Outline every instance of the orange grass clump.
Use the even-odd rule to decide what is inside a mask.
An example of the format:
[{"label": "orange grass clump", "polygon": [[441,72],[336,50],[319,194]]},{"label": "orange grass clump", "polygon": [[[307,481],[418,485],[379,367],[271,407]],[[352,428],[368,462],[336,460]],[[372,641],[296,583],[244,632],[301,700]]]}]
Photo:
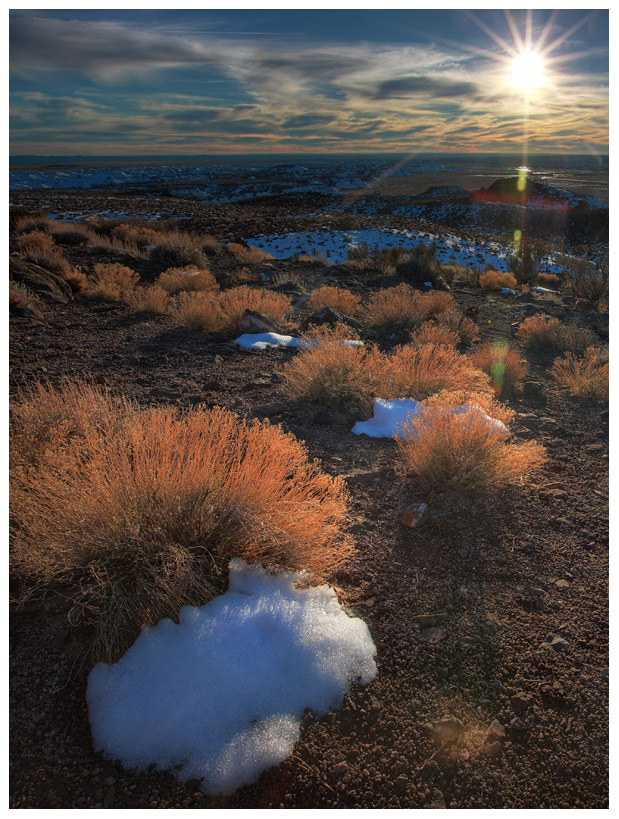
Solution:
[{"label": "orange grass clump", "polygon": [[404,283],[392,288],[381,289],[372,295],[364,311],[364,317],[369,325],[375,327],[385,327],[400,325],[410,329],[422,323],[424,316],[419,306],[420,293]]},{"label": "orange grass clump", "polygon": [[257,247],[253,246],[246,247],[238,243],[231,242],[227,244],[227,249],[235,258],[241,264],[258,264],[274,257],[269,253]]},{"label": "orange grass clump", "polygon": [[27,248],[32,252],[49,252],[53,253],[55,249],[55,243],[53,237],[47,233],[39,230],[35,230],[22,233],[16,236],[16,241],[19,248],[22,252]]},{"label": "orange grass clump", "polygon": [[511,443],[505,434],[486,420],[478,408],[471,404],[464,412],[458,413],[437,407],[428,407],[421,413],[410,418],[396,439],[401,458],[407,470],[417,475],[423,480],[441,487],[466,492],[484,491],[515,483],[533,470],[541,466],[545,460],[545,448],[533,441],[520,444]]},{"label": "orange grass clump", "polygon": [[207,269],[206,259],[199,240],[184,233],[171,231],[161,234],[150,251],[149,256],[151,261],[166,267],[183,267],[194,266],[199,269]]},{"label": "orange grass clump", "polygon": [[319,340],[317,345],[311,341],[281,370],[288,393],[295,398],[308,400],[339,411],[346,411],[359,420],[371,417],[374,396],[380,394],[379,388],[386,363],[386,357],[373,347],[347,346],[342,341],[352,338],[350,329],[338,324],[335,329],[310,327],[307,335]]},{"label": "orange grass clump", "polygon": [[352,316],[358,311],[361,302],[361,298],[347,289],[328,286],[322,286],[311,293],[307,303],[312,310],[319,310],[325,307],[330,307],[346,315]]},{"label": "orange grass clump", "polygon": [[344,480],[326,475],[307,456],[306,448],[292,435],[266,422],[249,423],[221,408],[197,407],[184,412],[172,407],[143,409],[98,387],[66,383],[59,389],[41,385],[21,394],[11,413],[11,568],[26,581],[46,588],[57,582],[66,583],[73,596],[72,620],[90,625],[95,630],[89,644],[82,646],[84,660],[114,662],[132,644],[144,624],[154,624],[164,617],[177,619],[182,605],[201,605],[225,589],[227,565],[231,557],[296,570],[305,569],[324,581],[350,556],[353,547],[342,526],[348,509]]},{"label": "orange grass clump", "polygon": [[420,401],[444,389],[480,392],[489,391],[489,377],[475,366],[468,358],[452,348],[434,344],[419,346],[402,346],[396,349],[389,359],[384,372],[385,387],[381,397],[392,398],[401,398],[408,397]]},{"label": "orange grass clump", "polygon": [[459,335],[460,341],[464,346],[470,346],[479,339],[480,335],[478,325],[469,317],[464,315],[457,308],[440,315],[437,321],[439,325],[455,332]]},{"label": "orange grass clump", "polygon": [[565,356],[555,361],[551,370],[552,376],[559,385],[565,388],[573,395],[584,398],[609,399],[609,350],[591,346],[586,349],[584,354],[581,358],[577,358],[568,352]]},{"label": "orange grass clump", "polygon": [[536,284],[542,287],[553,289],[559,289],[561,285],[561,280],[559,276],[555,274],[539,273],[537,277]]},{"label": "orange grass clump", "polygon": [[480,276],[479,280],[479,284],[482,289],[493,291],[497,291],[503,288],[515,289],[517,282],[515,277],[510,273],[503,273],[494,270],[490,270]]},{"label": "orange grass clump", "polygon": [[487,343],[479,347],[469,356],[474,365],[485,372],[490,376],[495,394],[499,396],[504,393],[512,393],[516,386],[524,380],[528,371],[528,364],[522,360],[518,351],[509,347],[507,343],[495,342],[497,343]]},{"label": "orange grass clump", "polygon": [[246,309],[252,310],[268,315],[276,321],[282,321],[290,308],[290,298],[282,294],[243,285],[217,293],[191,292],[182,292],[178,295],[175,306],[171,309],[171,313],[176,322],[187,329],[205,332],[237,332],[239,320]]},{"label": "orange grass clump", "polygon": [[446,327],[443,327],[433,322],[425,322],[411,335],[411,344],[418,347],[427,344],[441,345],[451,347],[456,347],[460,341],[459,335],[455,332]]},{"label": "orange grass clump", "polygon": [[95,264],[94,269],[94,275],[89,279],[87,287],[87,294],[90,298],[115,301],[125,299],[135,288],[139,281],[139,274],[128,267],[114,262],[110,264]]},{"label": "orange grass clump", "polygon": [[515,417],[516,412],[504,404],[496,400],[491,394],[484,392],[475,392],[464,390],[443,390],[427,398],[423,403],[425,407],[453,408],[467,405],[475,405],[482,409],[488,416],[502,423],[507,426]]},{"label": "orange grass clump", "polygon": [[420,295],[417,302],[417,307],[421,316],[423,321],[438,317],[455,309],[455,300],[450,294],[442,291],[428,291]]},{"label": "orange grass clump", "polygon": [[191,267],[183,267],[177,268],[173,267],[168,269],[159,275],[155,283],[170,294],[175,294],[185,291],[200,291],[207,292],[217,290],[219,287],[214,277],[207,268],[199,270]]},{"label": "orange grass clump", "polygon": [[163,288],[157,285],[153,285],[146,287],[137,287],[128,295],[127,300],[128,304],[138,311],[159,314],[165,314],[169,305],[169,295]]},{"label": "orange grass clump", "polygon": [[560,324],[559,319],[539,313],[528,317],[519,325],[516,335],[519,338],[528,346],[548,344],[554,346],[556,342],[558,329]]}]

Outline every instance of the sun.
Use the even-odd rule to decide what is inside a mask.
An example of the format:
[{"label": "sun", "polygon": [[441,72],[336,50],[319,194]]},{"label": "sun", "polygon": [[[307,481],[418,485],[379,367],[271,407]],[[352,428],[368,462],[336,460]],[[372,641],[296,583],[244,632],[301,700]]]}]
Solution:
[{"label": "sun", "polygon": [[516,56],[511,65],[511,74],[509,78],[512,85],[527,92],[533,89],[541,87],[546,84],[546,78],[544,74],[544,58],[534,50],[526,49]]}]

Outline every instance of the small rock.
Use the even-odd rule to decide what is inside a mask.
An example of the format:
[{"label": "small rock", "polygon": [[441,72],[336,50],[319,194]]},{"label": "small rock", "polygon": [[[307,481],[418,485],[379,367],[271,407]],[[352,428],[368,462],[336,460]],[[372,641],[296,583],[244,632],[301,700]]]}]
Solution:
[{"label": "small rock", "polygon": [[332,773],[337,776],[342,776],[348,772],[348,766],[346,762],[342,761],[335,764],[332,768]]},{"label": "small rock", "polygon": [[501,743],[505,741],[506,737],[506,732],[504,727],[499,721],[495,719],[490,725],[487,732],[487,736],[489,740],[493,742],[497,742]]},{"label": "small rock", "polygon": [[458,741],[464,732],[464,724],[457,718],[444,718],[437,723],[433,728],[433,738],[436,745],[439,746],[449,743],[453,743]]},{"label": "small rock", "polygon": [[258,334],[270,332],[280,333],[280,329],[276,322],[269,317],[258,312],[246,309],[240,319],[238,325],[240,332],[248,334]]},{"label": "small rock", "polygon": [[446,809],[446,803],[442,792],[438,789],[434,789],[432,794],[432,798],[429,804],[428,803],[428,808],[433,809]]},{"label": "small rock", "polygon": [[551,649],[557,653],[563,653],[569,644],[567,640],[559,635],[554,633],[549,633],[542,644],[542,648]]},{"label": "small rock", "polygon": [[513,695],[510,700],[512,707],[516,713],[524,713],[533,703],[533,699],[532,695],[524,691],[520,691]]},{"label": "small rock", "polygon": [[525,398],[528,398],[536,401],[545,402],[546,400],[547,389],[545,384],[535,381],[525,381],[523,385],[523,394]]},{"label": "small rock", "polygon": [[397,777],[395,781],[395,786],[399,789],[403,790],[408,786],[409,780],[407,776],[402,774]]},{"label": "small rock", "polygon": [[437,614],[423,614],[412,617],[413,622],[419,624],[421,628],[426,628],[437,625],[443,622],[447,619],[447,613],[439,613]]},{"label": "small rock", "polygon": [[496,741],[494,742],[488,743],[483,747],[483,751],[486,756],[491,759],[497,759],[501,757],[503,753],[502,747],[500,742]]},{"label": "small rock", "polygon": [[570,585],[568,581],[563,579],[559,579],[555,581],[555,586],[560,589],[565,589],[569,588],[569,584]]},{"label": "small rock", "polygon": [[351,318],[330,307],[325,307],[312,314],[301,326],[300,330],[305,331],[312,325],[321,326],[325,325],[334,326],[338,324],[342,324],[356,330],[359,328],[358,322]]},{"label": "small rock", "polygon": [[269,416],[278,415],[286,411],[287,407],[286,404],[279,402],[272,402],[265,404],[259,405],[255,407],[255,413],[264,416]]},{"label": "small rock", "polygon": [[429,510],[428,505],[424,503],[408,506],[402,515],[401,522],[402,526],[413,529],[414,528],[418,528],[426,523],[429,517]]}]

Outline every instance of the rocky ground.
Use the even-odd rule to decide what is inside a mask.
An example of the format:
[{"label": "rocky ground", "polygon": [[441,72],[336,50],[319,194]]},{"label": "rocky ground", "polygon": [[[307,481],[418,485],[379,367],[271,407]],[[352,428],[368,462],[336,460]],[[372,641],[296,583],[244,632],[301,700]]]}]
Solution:
[{"label": "rocky ground", "polygon": [[[62,597],[11,605],[11,808],[603,808],[608,806],[608,404],[575,399],[554,386],[547,371],[553,358],[530,355],[530,385],[509,402],[518,414],[512,426],[518,440],[533,438],[547,446],[548,462],[531,480],[509,490],[467,498],[439,492],[399,473],[394,441],[357,436],[286,396],[278,369],[295,351],[247,352],[231,343],[233,337],[199,335],[173,327],[169,318],[141,315],[120,304],[96,304],[81,298],[66,304],[46,304],[37,316],[10,318],[11,390],[43,377],[56,384],[63,376],[87,376],[144,404],[221,405],[249,417],[267,416],[300,438],[329,474],[345,475],[353,498],[348,523],[358,545],[355,558],[334,580],[351,612],[366,620],[377,648],[378,678],[347,697],[344,708],[318,719],[308,712],[294,756],[229,797],[203,796],[196,780],[183,784],[163,772],[134,773],[92,751],[85,697],[85,680],[71,672],[71,634]],[[484,339],[513,338],[518,323],[538,309],[597,330],[608,318],[558,297],[488,295],[464,282],[451,290],[459,306],[474,315]],[[383,283],[374,270],[310,266],[314,283],[346,285],[363,296]],[[400,525],[406,506],[427,503],[429,520],[416,530]],[[299,305],[291,321],[298,324],[309,314],[301,292],[294,293]],[[296,272],[292,262],[274,262],[273,272]],[[232,232],[230,223],[222,223],[220,233]]]}]

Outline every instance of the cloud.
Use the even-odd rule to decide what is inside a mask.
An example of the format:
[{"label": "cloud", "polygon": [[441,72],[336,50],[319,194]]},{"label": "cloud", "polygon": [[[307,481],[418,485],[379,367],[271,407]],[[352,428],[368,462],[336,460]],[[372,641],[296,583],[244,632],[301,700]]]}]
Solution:
[{"label": "cloud", "polygon": [[478,88],[473,82],[445,79],[423,75],[413,75],[406,77],[401,77],[384,81],[378,87],[373,98],[377,100],[384,100],[392,98],[405,98],[411,96],[422,96],[446,98],[464,96],[472,96],[478,92]]},{"label": "cloud", "polygon": [[332,115],[313,113],[309,113],[292,116],[282,123],[282,127],[287,130],[298,129],[303,129],[312,127],[328,125],[334,122],[335,117]]}]

